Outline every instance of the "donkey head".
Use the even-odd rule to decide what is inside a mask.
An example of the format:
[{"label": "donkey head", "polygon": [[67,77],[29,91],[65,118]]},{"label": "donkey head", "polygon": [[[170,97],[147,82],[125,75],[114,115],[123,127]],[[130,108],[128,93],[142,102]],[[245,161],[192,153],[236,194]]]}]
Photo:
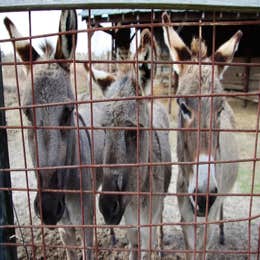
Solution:
[{"label": "donkey head", "polygon": [[[243,33],[239,31],[216,51],[212,58],[207,57],[207,48],[203,40],[194,38],[191,44],[191,48],[188,48],[174,29],[169,25],[170,19],[166,12],[162,16],[164,36],[165,41],[170,53],[172,60],[175,62],[174,67],[179,76],[179,82],[177,95],[183,95],[188,97],[178,99],[179,111],[178,119],[180,128],[188,128],[194,130],[186,131],[179,131],[178,135],[177,154],[179,161],[198,162],[203,164],[191,166],[187,165],[183,167],[184,177],[188,185],[188,191],[191,193],[206,193],[207,189],[211,193],[218,193],[216,170],[214,164],[207,165],[206,162],[216,160],[219,152],[219,133],[215,131],[210,132],[209,129],[216,129],[221,127],[221,120],[226,113],[225,104],[225,99],[219,96],[209,97],[189,97],[189,95],[211,94],[212,93],[217,94],[223,91],[220,81],[224,71],[228,67],[225,65],[215,65],[181,64],[182,61],[205,62],[211,62],[213,58],[217,62],[231,62]],[[198,213],[201,215],[205,214],[206,206],[206,196],[198,196]],[[217,196],[210,196],[208,202],[208,210],[212,206]],[[194,207],[194,196],[190,196],[191,202]],[[198,132],[198,128],[206,130]]]},{"label": "donkey head", "polygon": [[[28,129],[28,139],[31,156],[35,166],[44,167],[52,167],[70,164],[69,154],[73,148],[71,138],[73,134],[73,130],[48,129],[42,127],[68,126],[74,124],[73,117],[73,105],[64,104],[56,106],[45,106],[32,108],[32,105],[43,105],[52,103],[69,102],[74,100],[70,80],[70,74],[69,63],[62,61],[71,57],[76,44],[76,34],[63,34],[58,37],[54,58],[56,62],[52,59],[51,63],[34,64],[31,69],[29,62],[45,60],[51,60],[49,56],[53,50],[48,43],[44,48],[45,54],[45,58],[40,56],[27,40],[13,41],[15,48],[23,62],[27,62],[26,67],[28,73],[23,105],[27,107],[23,110],[31,125],[39,127],[38,130]],[[40,207],[42,211],[43,222],[47,224],[56,224],[62,217],[65,207],[65,198],[64,193],[45,192],[41,192],[41,200],[39,200],[39,191],[34,202],[36,214],[40,216]],[[64,170],[59,170],[51,169],[49,170],[40,170],[37,175],[38,185],[41,189],[62,189],[64,184]],[[59,28],[59,32],[64,32],[77,29],[77,19],[76,12],[66,10],[61,13]],[[6,17],[4,22],[11,38],[22,37],[13,23]]]},{"label": "donkey head", "polygon": [[[104,126],[122,128],[115,130],[106,130],[105,138],[104,159],[104,164],[134,164],[138,162],[147,162],[149,150],[148,145],[148,133],[141,128],[149,127],[149,109],[147,101],[135,97],[142,96],[150,91],[150,80],[153,73],[151,64],[152,46],[156,47],[149,29],[142,30],[140,44],[136,54],[140,62],[138,67],[133,67],[125,74],[117,78],[107,73],[102,73],[96,70],[91,71],[93,78],[107,97],[120,98],[133,97],[133,100],[126,100],[114,101],[107,105],[107,112],[103,119]],[[138,172],[140,172],[141,186],[146,175],[146,167],[129,167],[123,166],[121,167],[104,168],[104,172],[102,190],[105,191],[122,192],[127,191],[137,191]],[[101,194],[99,201],[99,206],[107,224],[119,224],[130,199],[130,195],[110,194]]]}]

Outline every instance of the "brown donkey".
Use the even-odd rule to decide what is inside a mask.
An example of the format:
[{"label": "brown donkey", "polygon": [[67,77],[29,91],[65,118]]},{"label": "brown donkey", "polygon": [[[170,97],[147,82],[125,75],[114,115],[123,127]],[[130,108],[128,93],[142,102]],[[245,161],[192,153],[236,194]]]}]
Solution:
[{"label": "brown donkey", "polygon": [[[168,117],[164,107],[157,102],[153,101],[153,115],[151,123],[151,104],[149,100],[136,98],[129,100],[123,100],[113,101],[107,104],[106,114],[102,121],[104,126],[111,127],[127,127],[130,129],[106,130],[105,138],[104,159],[104,164],[130,164],[155,162],[171,162],[171,156],[168,135],[168,131],[152,131],[150,137],[149,131],[142,129],[151,127],[158,128],[169,128]],[[103,92],[106,97],[119,99],[145,95],[145,93],[150,93],[151,79],[155,72],[151,71],[153,67],[148,63],[151,59],[152,51],[151,43],[153,40],[152,36],[148,29],[144,29],[141,34],[140,44],[137,53],[139,62],[138,67],[138,78],[136,74],[136,70],[132,68],[126,73],[119,76],[115,77],[107,73],[96,70],[91,70],[92,76]],[[101,194],[99,201],[99,207],[107,224],[118,225],[124,215],[126,225],[138,225],[138,205],[140,205],[140,225],[159,224],[161,221],[164,201],[164,195],[159,195],[150,197],[147,195],[141,195],[139,201],[136,195],[122,194]],[[171,166],[159,165],[161,166],[115,167],[104,168],[104,173],[102,185],[102,191],[125,192],[138,192],[138,179],[140,179],[139,188],[141,192],[163,193],[167,192],[171,176]],[[153,250],[156,243],[156,227],[152,227],[151,238],[149,232],[149,227],[140,227],[140,247],[142,250],[141,259],[150,255],[148,252],[150,240]],[[136,226],[132,228],[128,228],[127,233],[131,248],[130,259],[137,259],[138,235],[138,230]],[[152,149],[150,149],[150,140],[152,140]],[[151,206],[151,220],[149,216]],[[135,130],[138,126],[139,130]]]},{"label": "brown donkey", "polygon": [[[41,217],[44,224],[51,225],[55,225],[58,223],[65,225],[71,225],[92,224],[94,211],[93,200],[93,195],[84,193],[82,196],[82,207],[84,212],[81,212],[80,193],[65,193],[61,190],[66,189],[78,190],[81,189],[89,191],[93,190],[92,183],[92,177],[89,169],[82,168],[82,179],[80,176],[80,170],[76,168],[68,169],[57,169],[55,167],[60,166],[84,164],[91,164],[91,147],[89,134],[87,130],[80,130],[78,134],[76,129],[43,129],[42,127],[73,126],[77,125],[77,116],[74,109],[74,105],[70,103],[75,100],[72,90],[70,78],[70,64],[61,60],[71,58],[76,45],[76,35],[67,33],[58,37],[56,49],[54,56],[50,57],[53,51],[50,45],[46,45],[45,50],[45,55],[41,58],[27,40],[15,41],[15,47],[23,62],[29,62],[31,57],[32,61],[53,61],[50,63],[42,63],[34,64],[31,71],[29,65],[27,66],[28,76],[24,97],[23,105],[28,106],[24,111],[31,125],[39,127],[36,131],[32,128],[28,130],[28,139],[31,156],[35,167],[54,167],[53,169],[35,171],[39,188],[34,203],[36,214]],[[59,32],[66,32],[77,29],[77,16],[75,10],[65,10],[61,12]],[[70,246],[75,246],[77,242],[74,227],[59,228],[61,238],[64,244]],[[104,135],[103,131],[99,131],[95,144],[95,155],[97,155],[96,163],[102,163],[101,159],[104,142]],[[87,247],[91,248],[93,244],[93,233],[92,228],[88,227],[80,232],[82,240],[84,239]],[[88,125],[89,115],[89,106],[78,107],[82,114],[78,114],[80,127]],[[17,38],[21,36],[13,23],[7,18],[5,18],[5,24],[11,38]],[[77,259],[76,250],[67,249],[67,259]],[[83,255],[88,259],[92,259],[92,254],[90,249],[83,251]],[[62,192],[47,192],[42,189],[58,189]],[[67,102],[70,104],[63,104],[55,106],[47,105],[53,103],[61,103]],[[39,105],[40,104],[45,106],[32,109],[33,104]],[[33,74],[34,82],[32,87],[31,73]],[[103,172],[97,172],[99,177]],[[77,147],[80,142],[80,151]],[[36,139],[38,148],[36,151]],[[97,184],[101,183],[97,179]],[[34,96],[32,90],[33,86],[34,92]]]},{"label": "brown donkey", "polygon": [[[177,193],[189,193],[189,196],[178,196],[178,202],[182,222],[194,222],[197,217],[197,222],[223,220],[223,207],[224,197],[216,195],[230,192],[236,180],[238,169],[238,163],[214,163],[214,161],[233,160],[238,160],[238,151],[234,134],[230,132],[209,131],[209,129],[234,129],[235,125],[233,112],[224,96],[217,96],[217,94],[224,93],[220,80],[227,66],[221,65],[213,65],[181,64],[180,61],[207,62],[211,62],[213,57],[216,62],[231,62],[243,33],[239,31],[216,51],[212,58],[207,58],[207,48],[204,42],[197,39],[193,39],[190,50],[184,43],[180,37],[169,24],[171,19],[165,12],[162,16],[164,38],[172,59],[175,62],[174,67],[179,76],[179,80],[177,94],[184,97],[178,98],[179,109],[178,118],[178,127],[185,129],[187,128],[195,130],[178,131],[177,136],[177,156],[179,162],[193,162],[194,164],[179,165],[179,169],[177,183]],[[186,249],[195,250],[202,250],[208,248],[214,232],[213,231],[216,225],[211,224],[206,226],[202,224],[197,227],[196,240],[195,239],[195,227],[192,225],[183,225]],[[223,224],[220,224],[220,242],[224,244],[224,235]],[[214,93],[216,96],[212,97],[189,97],[189,95],[198,95],[201,93],[202,95]],[[198,259],[202,258],[203,254],[197,254]],[[191,254],[187,254],[187,258],[191,259]],[[203,129],[206,131],[198,131],[198,129]]]}]

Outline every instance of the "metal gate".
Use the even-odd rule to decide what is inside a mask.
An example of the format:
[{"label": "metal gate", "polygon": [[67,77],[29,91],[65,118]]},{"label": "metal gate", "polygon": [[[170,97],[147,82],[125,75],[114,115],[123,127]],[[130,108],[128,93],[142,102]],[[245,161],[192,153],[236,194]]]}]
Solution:
[{"label": "metal gate", "polygon": [[[259,259],[260,182],[259,167],[259,84],[260,76],[259,3],[227,3],[191,1],[131,1],[127,3],[120,1],[76,1],[49,2],[43,3],[14,1],[10,3],[0,3],[0,10],[7,18],[10,12],[24,12],[29,35],[20,35],[10,29],[12,36],[0,38],[0,44],[12,46],[11,54],[2,49],[2,70],[5,105],[1,104],[0,111],[7,119],[7,124],[0,126],[1,131],[7,134],[8,147],[2,147],[1,152],[8,148],[10,164],[0,165],[1,174],[6,175],[10,172],[13,187],[0,187],[0,192],[13,192],[13,205],[5,205],[11,213],[0,228],[0,249],[16,248],[18,259],[63,259],[69,249],[71,257],[90,256],[94,259],[127,259],[132,254],[134,259],[140,259],[145,256],[149,259],[204,259]],[[64,93],[38,103],[39,67],[49,67],[58,68],[65,74],[64,86],[71,80],[70,99],[59,99]],[[56,33],[32,33],[34,17],[42,15],[42,24],[46,18],[38,11],[57,10],[56,19],[64,9],[77,10],[77,20],[85,22],[85,28],[75,28],[70,20],[60,24],[60,32],[56,23]],[[238,164],[238,176],[232,191],[221,190],[217,177],[210,179],[216,168]],[[225,153],[225,158],[214,157],[214,138],[217,147],[228,151],[233,142],[228,145],[218,140],[219,136],[231,133],[236,137],[239,156],[235,157]],[[52,58],[38,59],[36,40],[55,37],[59,39]],[[225,106],[216,111],[214,106],[218,98],[230,105],[234,112],[236,128],[219,126],[218,115],[230,109]],[[76,136],[63,150],[63,142],[55,152],[48,150],[48,145],[53,142],[52,134],[64,137],[67,132]],[[226,46],[219,50],[220,46],[234,36],[228,44],[233,46],[232,55],[234,59],[218,59],[217,52],[227,50]],[[194,143],[194,161],[187,159],[180,147],[187,151],[193,141],[185,140],[185,133],[196,136]],[[197,71],[196,77],[200,78],[198,93],[190,92],[193,77],[184,80],[182,75]],[[76,227],[77,239],[64,243],[67,237],[59,238],[58,228],[69,232]],[[64,152],[65,157],[75,155],[76,161],[43,163],[50,153],[54,158],[61,158]],[[216,209],[216,219],[212,218],[210,208],[224,197],[224,218],[220,219],[221,209]],[[171,181],[167,190],[160,188],[165,179],[163,172],[169,166],[171,170]],[[199,191],[201,169],[206,169],[207,183],[203,192]],[[62,123],[49,121],[38,111],[45,111],[50,121],[57,112]],[[164,211],[159,221],[152,221],[157,208]],[[79,182],[73,186],[73,179],[61,177],[60,173],[73,175]],[[194,36],[198,37],[197,53],[190,44]],[[74,48],[84,37],[85,42],[79,54]],[[71,47],[72,53],[67,58],[59,44],[66,48]],[[2,239],[2,234],[13,229],[16,235]],[[87,230],[92,230],[93,240],[86,235],[82,242],[80,238]],[[215,73],[229,65],[222,78],[218,78]],[[222,237],[217,228],[224,225],[225,241],[219,241]],[[201,89],[210,77],[209,92],[205,93]],[[163,159],[168,143],[170,147],[170,159]],[[135,92],[125,95],[128,84],[135,88]],[[190,184],[192,180],[190,173],[195,168],[194,190]],[[202,111],[206,98],[209,103],[209,112]],[[169,125],[162,123],[166,114],[160,110],[167,111]],[[93,209],[92,221],[88,222],[86,215]],[[202,125],[205,113],[208,117],[209,125]],[[207,138],[208,148],[202,146],[204,134]],[[49,216],[56,205],[55,221]],[[85,186],[86,176],[90,176],[91,186]],[[202,235],[198,232],[202,226],[209,232]],[[173,28],[177,36],[166,38]],[[104,171],[100,182],[104,184],[99,186],[98,173]],[[72,121],[68,121],[67,111],[72,111]],[[213,92],[217,84],[221,84],[221,91]],[[50,82],[47,75],[46,80],[39,83],[45,86]],[[97,46],[105,46],[104,51],[98,53]],[[169,138],[164,144],[160,142],[168,133]],[[216,190],[211,190],[212,180],[216,182]],[[136,231],[135,239],[131,239],[131,229]],[[11,251],[9,259],[14,259],[15,250]],[[121,147],[120,138],[128,141]],[[206,66],[209,72],[205,80],[204,75]],[[192,231],[184,233],[185,227],[190,227]],[[90,210],[83,201],[90,201]],[[183,213],[186,206],[192,213]],[[45,97],[54,95],[50,89]],[[61,45],[64,40],[70,41],[68,45]],[[119,221],[112,219],[121,214]],[[208,154],[202,161],[201,154]],[[189,100],[197,100],[196,106]],[[136,145],[132,146],[129,140],[133,140]],[[182,93],[179,88],[187,86]],[[238,37],[241,43],[234,44]],[[100,144],[102,153],[97,153]],[[196,117],[198,124],[192,125]],[[215,226],[213,233],[208,230]],[[47,43],[47,53],[51,51]],[[205,206],[204,213],[199,210]],[[131,213],[133,223],[129,222]],[[149,158],[144,159],[142,152]],[[21,29],[18,21],[17,30]],[[222,187],[227,184],[222,180]]]}]

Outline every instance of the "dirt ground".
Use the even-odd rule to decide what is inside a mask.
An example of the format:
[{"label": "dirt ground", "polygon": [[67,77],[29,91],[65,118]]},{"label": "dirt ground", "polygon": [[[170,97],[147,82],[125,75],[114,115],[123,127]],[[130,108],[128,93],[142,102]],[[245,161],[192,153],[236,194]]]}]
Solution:
[{"label": "dirt ground", "polygon": [[[44,253],[42,246],[43,239],[45,244],[53,246],[61,244],[57,230],[52,231],[44,228],[43,231],[39,228],[24,228],[25,224],[38,225],[40,222],[35,215],[32,204],[35,196],[35,192],[17,191],[13,191],[13,198],[16,214],[16,221],[22,228],[16,230],[17,240],[21,245],[18,248],[19,259],[27,259],[27,256],[38,259],[43,259]],[[259,217],[250,221],[230,222],[225,224],[225,231],[226,241],[225,245],[218,244],[218,231],[214,236],[214,242],[211,249],[217,250],[220,252],[208,256],[208,259],[228,260],[243,259],[257,259],[257,250],[259,250],[258,238],[259,236],[260,219]],[[228,197],[225,202],[224,214],[226,220],[234,220],[244,218],[248,218],[249,214],[253,217],[260,214],[259,182],[259,165],[256,163],[256,175],[254,188],[254,192],[258,195],[251,200],[249,196],[237,197]],[[14,129],[15,130],[8,130],[8,138],[10,162],[11,169],[30,167],[31,163],[27,145],[26,131],[22,132]],[[249,103],[247,108],[243,108],[242,101],[231,99],[231,104],[235,112],[238,128],[243,129],[256,129],[256,121],[257,105]],[[180,226],[170,225],[164,228],[165,235],[164,242],[165,249],[177,250],[184,249],[184,244],[182,232]],[[251,192],[252,174],[252,162],[246,162],[240,164],[240,171],[238,180],[234,188],[234,192],[247,194]],[[238,133],[237,137],[239,145],[241,159],[253,158],[256,134],[252,133]],[[33,172],[13,171],[11,173],[13,188],[36,188],[36,182]],[[175,196],[168,196],[165,200],[164,223],[177,222],[181,219],[177,207],[177,201]],[[113,251],[111,247],[111,251],[105,251],[99,250],[97,254],[97,259],[127,259],[127,253]],[[110,245],[109,229],[98,229],[97,242],[99,248],[108,248]],[[12,106],[17,104],[17,95],[16,88],[6,84],[5,91],[6,106]],[[47,248],[45,251],[47,259],[65,259],[65,253],[63,249],[51,248]],[[117,242],[116,248],[127,248],[128,244],[124,229],[116,229]],[[20,124],[20,112],[11,110],[7,112],[7,123],[11,126],[16,126]],[[172,156],[172,161],[176,160],[175,148],[176,146],[176,132],[171,132],[170,137]],[[176,192],[175,184],[177,172],[177,168],[173,167],[172,171],[173,173],[170,188],[170,192]],[[165,259],[183,259],[182,253],[169,253],[162,258]],[[172,115],[170,116],[172,127],[176,126],[175,114],[176,106],[173,101]],[[96,223],[105,224],[98,210],[97,211],[98,218]],[[255,254],[250,256],[245,253],[238,254],[237,252],[250,250]],[[25,155],[23,151],[23,144],[22,139],[24,135],[25,141]],[[33,248],[29,245],[25,247],[21,244],[31,244],[33,242],[36,246]],[[224,253],[224,251],[234,251],[234,254],[230,253]],[[257,154],[259,159],[259,148]]]}]

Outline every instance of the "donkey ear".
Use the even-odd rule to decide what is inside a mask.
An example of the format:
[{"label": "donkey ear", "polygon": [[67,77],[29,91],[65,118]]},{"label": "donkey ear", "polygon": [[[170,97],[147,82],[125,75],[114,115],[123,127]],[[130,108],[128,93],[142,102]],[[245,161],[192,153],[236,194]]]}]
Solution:
[{"label": "donkey ear", "polygon": [[[140,61],[138,69],[139,69],[139,81],[140,85],[143,89],[146,95],[150,94],[150,89],[151,85],[150,83],[151,77],[155,77],[156,73],[156,64],[151,64],[152,60],[156,60],[157,58],[158,47],[156,42],[149,29],[145,29],[141,32],[140,39],[140,43],[137,51],[138,61]],[[140,62],[144,60],[144,63]]]},{"label": "donkey ear", "polygon": [[[34,61],[38,59],[40,57],[33,47],[30,48],[31,45],[30,44],[29,40],[22,40],[18,41],[13,41],[14,46],[20,57],[22,61],[26,62],[30,61],[30,56],[33,62]],[[6,17],[4,20],[4,23],[7,30],[9,34],[10,38],[21,38],[23,37],[17,29],[16,27],[10,19]],[[26,65],[27,71],[29,70],[30,66],[28,65]],[[30,51],[32,50],[32,55],[30,55]]]},{"label": "donkey ear", "polygon": [[[243,34],[242,31],[239,30],[227,41],[219,47],[217,51],[215,52],[214,57],[215,61],[220,62],[232,62],[235,52],[237,51],[240,40]],[[221,77],[227,68],[229,66],[225,65],[218,65],[218,71],[220,75]]]},{"label": "donkey ear", "polygon": [[[173,27],[169,25],[171,21],[170,18],[166,11],[162,15],[163,30],[164,38],[166,44],[169,50],[171,57],[174,62],[178,62],[188,60],[192,59],[191,58],[191,52],[190,50],[185,44],[178,34],[173,28]],[[182,64],[174,64],[174,69],[178,75],[183,71],[184,65]]]},{"label": "donkey ear", "polygon": [[90,75],[94,81],[100,88],[104,95],[105,97],[110,86],[116,79],[116,78],[113,74],[100,70],[96,70],[98,69],[91,68],[91,71],[90,69],[86,63],[84,63],[84,66],[86,70]]},{"label": "donkey ear", "polygon": [[[72,34],[65,33],[67,34],[63,34],[59,35],[57,42],[55,54],[55,59],[68,59],[72,56],[74,49],[75,51],[77,40],[77,34],[75,33],[70,33]],[[73,30],[77,30],[77,15],[75,10],[63,10],[61,13],[59,27],[59,31],[60,33],[67,32]],[[61,63],[62,66],[64,66],[64,63]],[[68,69],[69,68],[67,63],[66,65]]]}]

